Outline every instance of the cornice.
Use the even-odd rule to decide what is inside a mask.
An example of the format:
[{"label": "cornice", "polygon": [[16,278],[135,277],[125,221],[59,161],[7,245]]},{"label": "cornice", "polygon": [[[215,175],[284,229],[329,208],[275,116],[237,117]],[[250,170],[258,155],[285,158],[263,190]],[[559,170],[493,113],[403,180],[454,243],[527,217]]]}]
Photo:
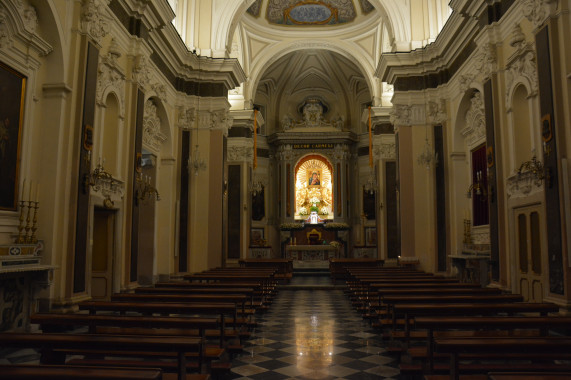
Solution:
[{"label": "cornice", "polygon": [[298,143],[324,142],[338,144],[352,144],[358,141],[358,136],[352,132],[339,132],[335,133],[327,132],[305,132],[295,133],[279,132],[268,136],[268,144],[273,145],[295,144]]}]

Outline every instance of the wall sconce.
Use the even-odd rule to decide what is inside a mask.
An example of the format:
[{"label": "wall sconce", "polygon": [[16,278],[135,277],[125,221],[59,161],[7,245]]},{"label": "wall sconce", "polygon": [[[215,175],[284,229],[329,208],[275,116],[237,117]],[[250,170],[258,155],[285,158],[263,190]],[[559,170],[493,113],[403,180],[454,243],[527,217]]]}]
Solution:
[{"label": "wall sconce", "polygon": [[157,189],[151,185],[151,176],[144,176],[141,172],[136,177],[136,195],[135,199],[137,204],[140,202],[147,204],[146,203],[151,200],[160,201],[160,196]]},{"label": "wall sconce", "polygon": [[90,185],[95,192],[100,192],[105,199],[105,204],[112,207],[113,203],[111,200],[111,195],[117,195],[123,199],[124,191],[123,182],[116,179],[108,172],[105,170],[103,165],[105,160],[103,158],[103,164],[100,157],[97,167],[89,174],[84,177],[84,189],[87,193]]},{"label": "wall sconce", "polygon": [[534,178],[534,183],[537,187],[541,186],[543,180],[549,181],[549,172],[546,179],[546,174],[542,162],[537,160],[535,154],[530,161],[526,161],[521,164],[518,170],[518,176],[520,176],[524,173],[530,172]]},{"label": "wall sconce", "polygon": [[486,200],[487,196],[486,186],[484,184],[483,179],[482,172],[481,170],[476,172],[476,183],[471,184],[468,189],[467,192],[467,198],[471,198],[472,196],[472,192],[475,192],[476,195],[481,196],[480,200],[483,202]]}]

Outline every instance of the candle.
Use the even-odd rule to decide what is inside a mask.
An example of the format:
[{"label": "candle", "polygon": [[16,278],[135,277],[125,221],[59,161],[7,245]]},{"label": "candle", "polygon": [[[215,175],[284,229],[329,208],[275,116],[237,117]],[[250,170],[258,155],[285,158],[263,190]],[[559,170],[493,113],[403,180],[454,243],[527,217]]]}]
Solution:
[{"label": "candle", "polygon": [[38,184],[37,182],[36,187],[35,202],[39,202],[39,195],[40,191],[39,186],[39,182]]},{"label": "candle", "polygon": [[26,199],[27,201],[31,199],[32,189],[33,181],[31,181],[29,182],[28,191],[28,197]]}]

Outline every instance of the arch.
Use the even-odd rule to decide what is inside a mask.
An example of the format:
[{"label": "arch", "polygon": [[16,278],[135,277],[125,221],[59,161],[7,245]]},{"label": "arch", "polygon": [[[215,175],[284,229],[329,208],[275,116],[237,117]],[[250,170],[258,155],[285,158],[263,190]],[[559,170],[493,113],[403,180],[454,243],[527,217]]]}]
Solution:
[{"label": "arch", "polygon": [[[231,46],[234,33],[239,22],[246,11],[255,0],[245,0],[241,2],[230,2],[226,0],[214,0],[214,5],[215,11],[222,10],[212,17],[219,21],[213,25],[211,33],[212,37],[211,41],[213,50],[217,56],[231,51]],[[405,41],[410,42],[411,38],[410,17],[410,5],[407,7],[403,6],[401,0],[369,0],[370,2],[380,14],[382,19],[388,25],[388,29],[389,38],[394,41]]]},{"label": "arch", "polygon": [[376,83],[374,75],[376,69],[367,62],[353,45],[346,42],[341,42],[334,44],[327,40],[314,40],[310,41],[291,41],[279,43],[271,47],[255,65],[251,68],[249,76],[249,82],[244,88],[244,100],[252,100],[259,82],[266,69],[281,58],[288,54],[297,50],[306,50],[318,48],[335,52],[345,57],[354,62],[358,69],[363,73],[372,98],[380,96],[380,89],[374,84]]},{"label": "arch", "polygon": [[172,152],[170,141],[171,141],[167,115],[164,105],[158,97],[149,95],[145,101],[143,127],[143,146],[158,157],[161,156],[165,156]]},{"label": "arch", "polygon": [[329,159],[321,154],[312,153],[302,156],[295,165],[294,173],[295,199],[295,216],[301,218],[306,218],[310,211],[317,211],[323,216],[333,215],[334,207],[334,198],[333,194],[334,184],[334,178],[333,167]]}]

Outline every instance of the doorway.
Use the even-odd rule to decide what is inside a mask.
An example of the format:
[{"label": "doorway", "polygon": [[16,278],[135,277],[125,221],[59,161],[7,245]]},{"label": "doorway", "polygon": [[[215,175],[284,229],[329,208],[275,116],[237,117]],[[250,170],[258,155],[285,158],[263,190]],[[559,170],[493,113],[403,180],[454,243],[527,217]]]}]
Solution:
[{"label": "doorway", "polygon": [[115,254],[114,250],[115,242],[115,227],[116,211],[97,207],[94,210],[92,257],[91,286],[91,295],[93,299],[102,300],[109,300],[113,290],[113,265]]},{"label": "doorway", "polygon": [[541,217],[539,204],[533,206],[523,207],[514,209],[514,218],[516,225],[516,241],[517,289],[524,298],[525,301],[532,302],[542,302],[544,293],[542,277],[542,258],[545,253],[541,228]]}]

